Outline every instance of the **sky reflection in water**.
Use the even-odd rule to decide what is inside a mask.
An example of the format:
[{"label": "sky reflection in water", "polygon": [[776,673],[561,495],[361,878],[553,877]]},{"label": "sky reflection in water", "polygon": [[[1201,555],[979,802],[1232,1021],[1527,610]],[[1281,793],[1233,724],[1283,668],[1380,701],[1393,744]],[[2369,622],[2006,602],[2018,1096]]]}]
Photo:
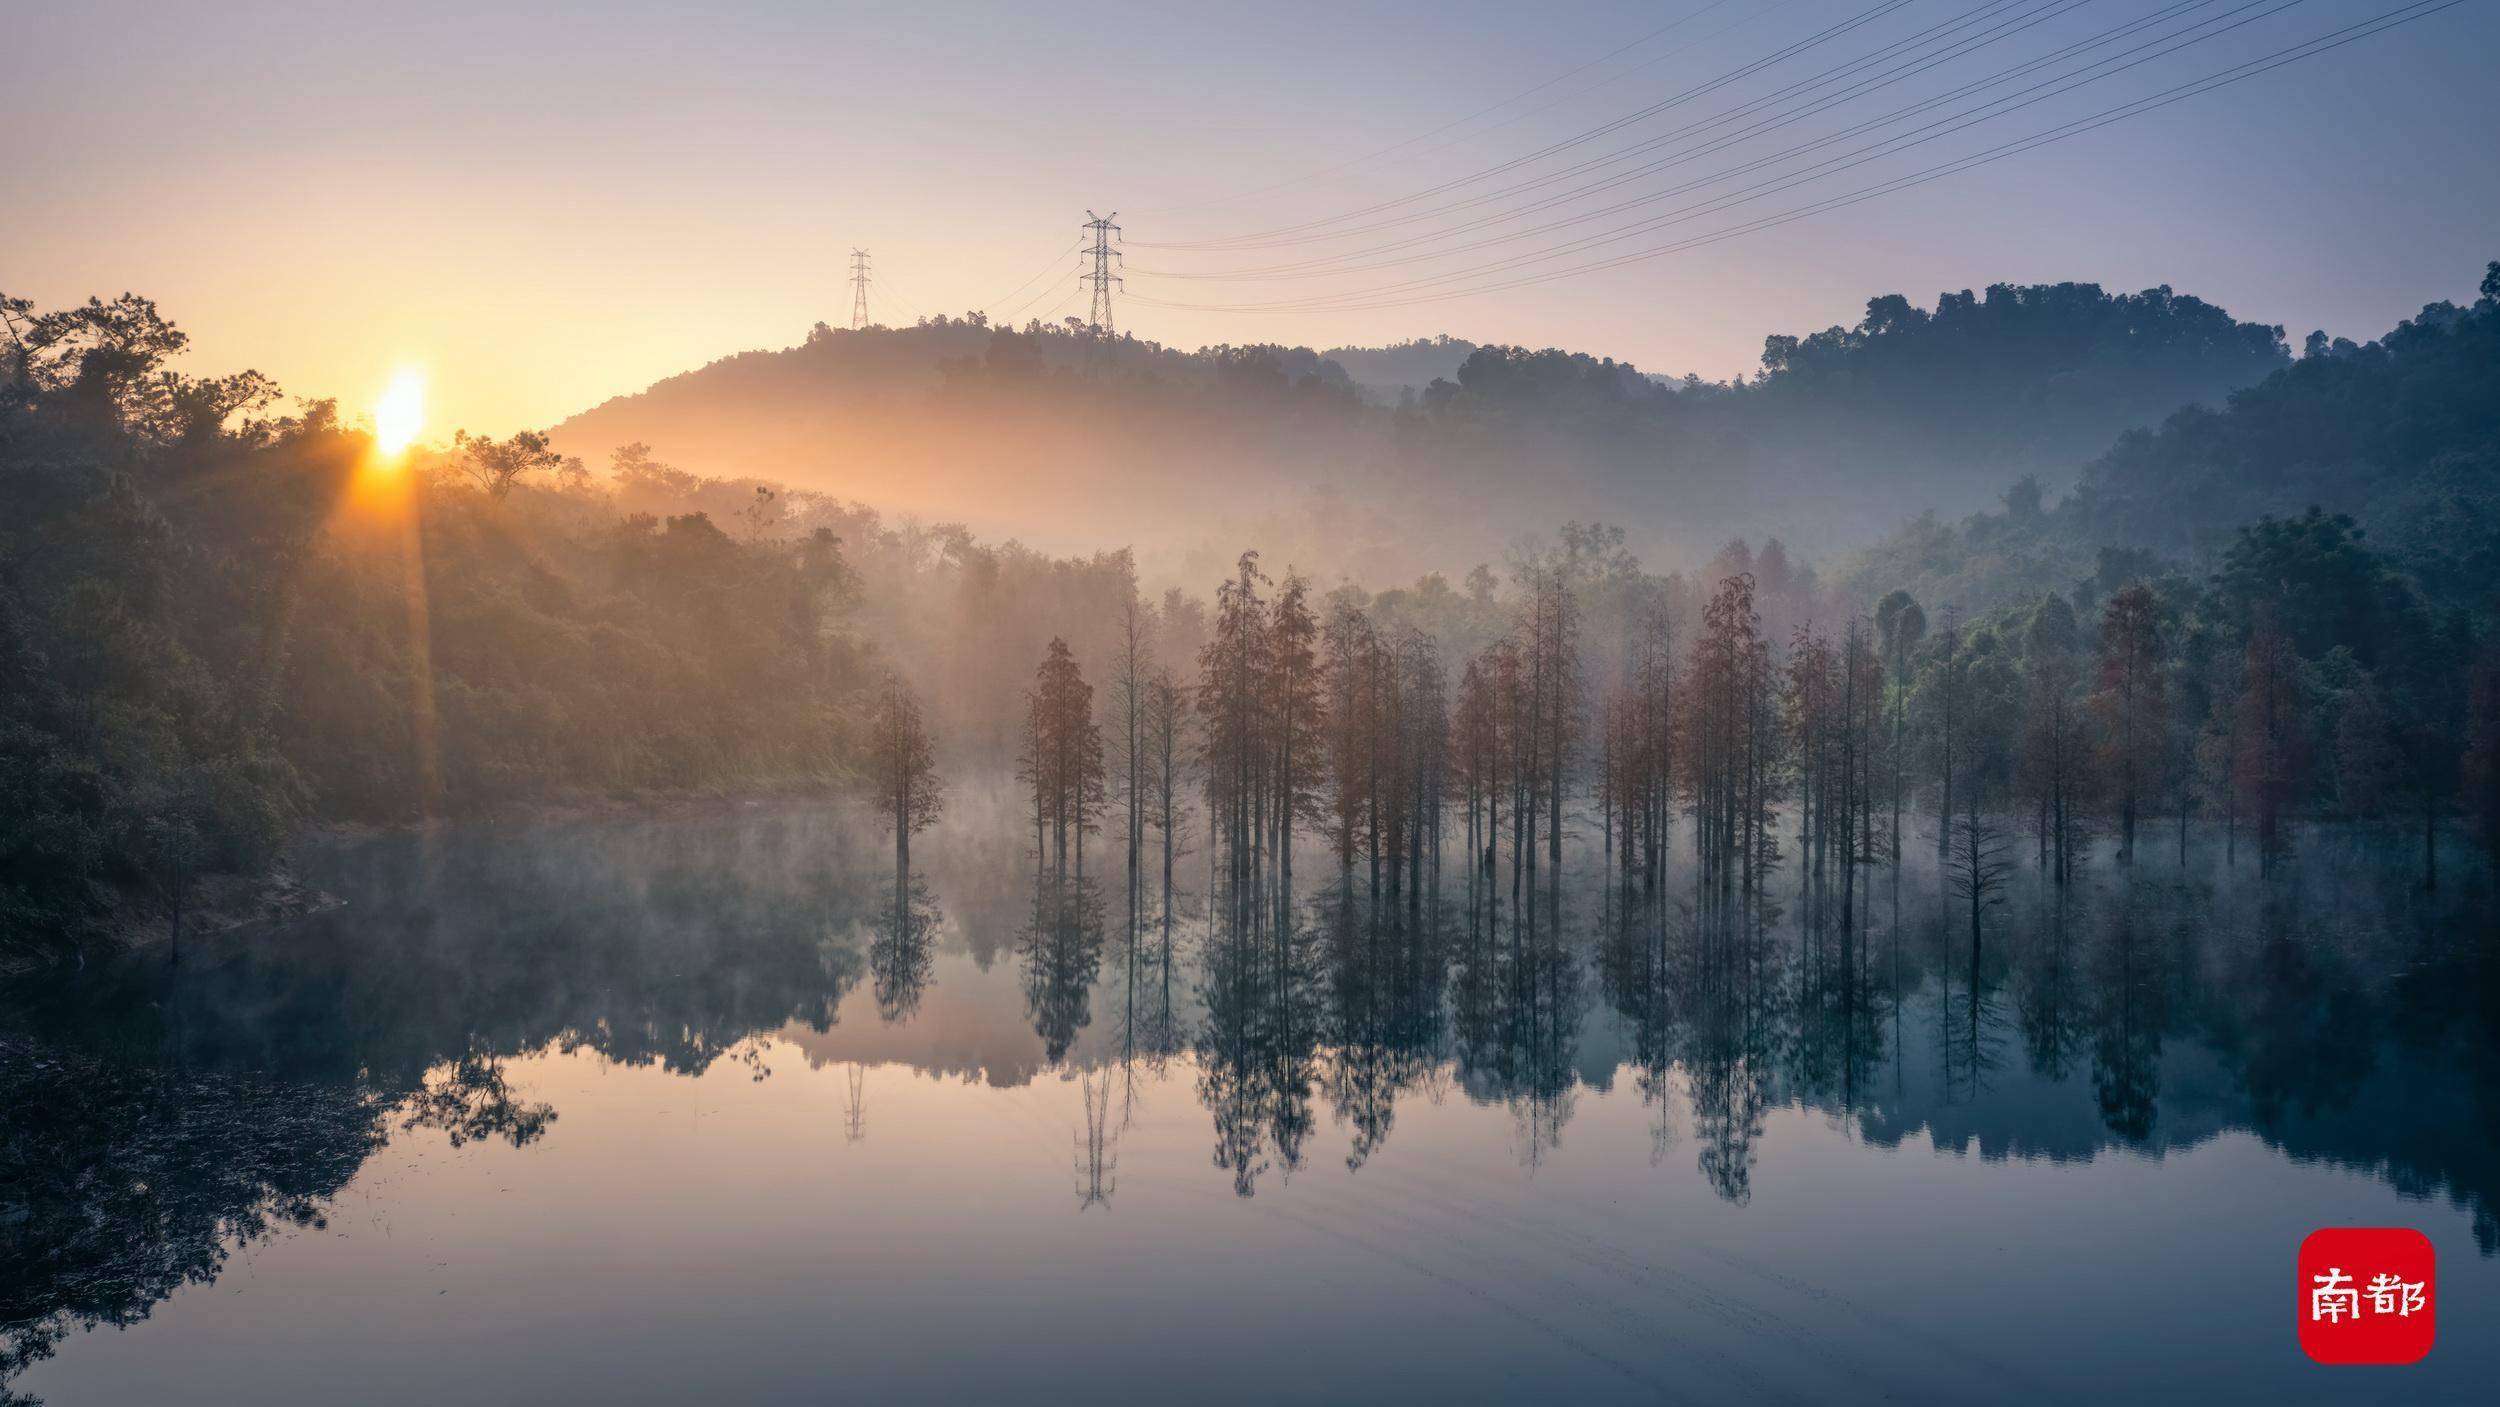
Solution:
[{"label": "sky reflection in water", "polygon": [[1966,940],[1913,875],[1896,946],[1885,893],[1863,947],[1799,923],[1804,894],[1757,938],[1696,932],[1677,912],[1579,878],[1552,911],[1444,874],[1437,909],[1310,885],[1291,935],[1147,915],[1133,941],[1117,886],[1037,890],[1008,825],[941,832],[899,918],[876,835],[832,813],[751,811],[737,818],[391,837],[323,857],[316,878],[345,908],[168,979],[153,965],[13,997],[11,1141],[86,1181],[30,1180],[32,1216],[0,1267],[7,1350],[37,1360],[7,1386],[60,1403],[607,1400],[1314,1399],[1826,1401],[1884,1394],[1972,1402],[2216,1393],[2332,1401],[2354,1386],[2299,1357],[2286,1310],[2293,1247],[2318,1224],[2418,1225],[2441,1253],[2442,1342],[2399,1386],[2415,1401],[2465,1400],[2500,1369],[2498,985],[2473,895],[2429,911],[2346,856],[2313,855],[2289,899],[2149,866],[2130,898],[2106,866],[2065,906],[2026,894],[1989,936],[1973,983]]}]

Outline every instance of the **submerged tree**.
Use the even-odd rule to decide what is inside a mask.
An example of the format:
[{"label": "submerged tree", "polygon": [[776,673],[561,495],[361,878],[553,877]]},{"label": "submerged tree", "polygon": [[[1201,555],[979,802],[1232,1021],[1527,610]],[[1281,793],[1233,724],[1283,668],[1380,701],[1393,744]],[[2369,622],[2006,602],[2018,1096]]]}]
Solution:
[{"label": "submerged tree", "polygon": [[944,809],[945,791],[934,765],[934,745],[917,699],[895,672],[888,670],[879,688],[869,721],[868,783],[893,829],[898,892],[909,892],[910,838],[938,821]]},{"label": "submerged tree", "polygon": [[1502,750],[1500,742],[1499,669],[1492,650],[1465,664],[1459,681],[1449,743],[1448,770],[1465,817],[1470,869],[1491,871],[1498,830]]},{"label": "submerged tree", "polygon": [[1152,736],[1153,617],[1132,589],[1124,599],[1113,667],[1109,751],[1124,818],[1128,921],[1132,937],[1141,915],[1141,867],[1149,813],[1153,803],[1154,742]]},{"label": "submerged tree", "polygon": [[1981,807],[1975,790],[1965,790],[1965,812],[1955,820],[1946,872],[1951,894],[1966,907],[1974,972],[1982,947],[1983,919],[1986,911],[2001,904],[2012,867],[2009,842],[2001,825]]},{"label": "submerged tree", "polygon": [[1529,791],[1532,801],[1540,792],[1545,806],[1546,851],[1549,864],[1559,870],[1564,826],[1564,802],[1583,727],[1584,700],[1580,657],[1581,613],[1573,574],[1565,561],[1533,567],[1527,577],[1530,599],[1523,627],[1530,686],[1530,757],[1535,783]]},{"label": "submerged tree", "polygon": [[1355,605],[1341,602],[1332,609],[1325,631],[1326,676],[1328,687],[1328,759],[1331,779],[1324,825],[1338,856],[1341,875],[1349,873],[1369,831],[1376,855],[1378,782],[1381,768],[1382,648],[1369,616]]},{"label": "submerged tree", "polygon": [[2232,779],[2235,796],[2255,820],[2261,870],[2271,873],[2285,846],[2284,827],[2287,813],[2295,803],[2306,756],[2298,657],[2274,610],[2259,608],[2245,652],[2242,689],[2233,711]]},{"label": "submerged tree", "polygon": [[2105,605],[2101,623],[2097,687],[2092,701],[2100,722],[2104,775],[2115,792],[2118,810],[2120,862],[2133,861],[2144,794],[2170,757],[2160,606],[2151,588],[2139,579],[2120,589]]},{"label": "submerged tree", "polygon": [[1203,784],[1211,825],[1210,843],[1223,859],[1222,884],[1233,904],[1245,904],[1272,885],[1277,904],[1290,902],[1294,843],[1303,821],[1334,833],[1325,793],[1336,763],[1330,726],[1332,677],[1324,652],[1333,647],[1310,604],[1308,581],[1289,571],[1271,602],[1261,592],[1268,582],[1253,551],[1238,559],[1236,575],[1219,586],[1212,627],[1199,655],[1200,679],[1195,694]]},{"label": "submerged tree", "polygon": [[1020,773],[1033,797],[1037,855],[1063,875],[1071,870],[1082,878],[1084,837],[1096,824],[1105,799],[1101,731],[1093,716],[1093,694],[1064,639],[1052,638],[1035,687],[1028,695]]},{"label": "submerged tree", "polygon": [[1907,591],[1894,590],[1880,601],[1875,612],[1879,646],[1891,684],[1886,705],[1889,719],[1891,779],[1890,796],[1890,852],[1892,857],[1894,906],[1897,920],[1905,772],[1905,734],[1912,660],[1927,631],[1924,610]]},{"label": "submerged tree", "polygon": [[1654,890],[1662,877],[1672,829],[1676,779],[1676,665],[1673,621],[1664,602],[1655,600],[1643,613],[1627,664],[1626,683],[1630,696],[1620,703],[1612,761],[1617,780],[1613,787],[1622,822],[1620,842],[1627,874],[1637,865],[1645,889]]},{"label": "submerged tree", "polygon": [[2083,796],[2088,759],[2082,712],[2077,706],[2080,642],[2074,611],[2062,596],[2052,594],[2034,612],[2026,635],[2027,695],[2020,771],[2030,790],[2035,811],[2038,863],[2059,886],[2071,881],[2081,843]]},{"label": "submerged tree", "polygon": [[1228,891],[1236,903],[1246,899],[1260,859],[1270,773],[1261,696],[1267,674],[1269,645],[1265,604],[1259,590],[1268,580],[1259,570],[1256,552],[1245,552],[1238,561],[1236,577],[1219,585],[1211,633],[1200,657],[1201,679],[1194,695],[1200,721],[1202,777],[1212,828],[1210,843],[1222,849]]},{"label": "submerged tree", "polygon": [[[1358,854],[1366,859],[1371,889],[1420,896],[1426,867],[1437,863],[1445,768],[1452,767],[1449,706],[1439,652],[1429,637],[1411,627],[1385,639],[1362,608],[1342,600],[1333,608],[1326,633],[1328,782],[1321,808],[1324,827],[1338,856],[1341,884],[1351,875]],[[1462,756],[1454,764],[1465,774],[1470,762]]]},{"label": "submerged tree", "polygon": [[1183,797],[1185,771],[1191,750],[1188,738],[1190,707],[1186,690],[1174,681],[1168,670],[1158,670],[1148,682],[1142,747],[1146,818],[1159,840],[1161,868],[1160,884],[1161,918],[1167,936],[1174,917],[1174,878],[1176,862],[1186,850],[1188,808]]},{"label": "submerged tree", "polygon": [[1757,897],[1779,852],[1774,822],[1781,770],[1778,701],[1769,646],[1761,636],[1752,576],[1741,574],[1722,580],[1710,601],[1685,674],[1677,750],[1685,760],[1683,787],[1696,825],[1694,838],[1702,894],[1716,903]]},{"label": "submerged tree", "polygon": [[1268,816],[1272,834],[1269,841],[1278,873],[1280,895],[1290,895],[1296,819],[1320,815],[1321,778],[1326,774],[1320,734],[1327,713],[1319,649],[1322,629],[1308,602],[1308,582],[1289,570],[1267,622],[1266,678],[1260,691],[1266,738],[1265,750],[1274,768]]},{"label": "submerged tree", "polygon": [[1939,787],[1936,845],[1939,861],[1949,858],[1952,845],[1952,828],[1955,815],[1955,770],[1964,743],[1963,726],[1966,718],[1967,666],[1958,611],[1948,605],[1940,631],[1933,638],[1917,685],[1926,719],[1926,733]]}]

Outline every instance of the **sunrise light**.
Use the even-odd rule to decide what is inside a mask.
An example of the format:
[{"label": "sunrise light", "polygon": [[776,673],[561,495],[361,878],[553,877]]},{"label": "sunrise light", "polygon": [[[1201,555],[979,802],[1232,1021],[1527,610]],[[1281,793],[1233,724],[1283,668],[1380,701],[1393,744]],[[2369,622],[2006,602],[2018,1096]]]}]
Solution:
[{"label": "sunrise light", "polygon": [[372,409],[376,448],[385,455],[399,456],[413,443],[423,429],[425,408],[425,384],[422,374],[412,368],[398,372]]}]

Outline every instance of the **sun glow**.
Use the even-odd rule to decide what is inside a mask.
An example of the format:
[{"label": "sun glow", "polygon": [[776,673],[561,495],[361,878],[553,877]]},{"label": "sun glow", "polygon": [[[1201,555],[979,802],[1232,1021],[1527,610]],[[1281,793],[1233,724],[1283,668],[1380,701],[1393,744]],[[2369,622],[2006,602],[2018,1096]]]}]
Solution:
[{"label": "sun glow", "polygon": [[398,372],[373,409],[375,446],[382,454],[396,456],[413,444],[424,427],[425,385],[422,374],[412,369]]}]

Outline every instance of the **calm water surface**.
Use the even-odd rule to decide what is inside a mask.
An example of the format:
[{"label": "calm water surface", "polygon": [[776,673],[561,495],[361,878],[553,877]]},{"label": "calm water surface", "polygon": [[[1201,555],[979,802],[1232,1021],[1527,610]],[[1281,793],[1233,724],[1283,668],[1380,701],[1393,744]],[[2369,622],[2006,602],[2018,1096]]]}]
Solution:
[{"label": "calm water surface", "polygon": [[[2129,887],[2107,865],[2065,902],[2027,889],[1993,919],[1974,971],[1966,927],[1917,876],[1846,944],[1791,875],[1758,932],[1721,931],[1577,872],[1549,904],[1445,873],[1433,897],[1389,900],[1316,858],[1285,922],[1211,923],[1186,893],[1167,932],[1155,894],[1133,931],[1122,885],[1037,885],[1011,825],[936,832],[901,909],[878,835],[843,812],[748,810],[737,817],[394,836],[319,856],[312,878],[344,906],[165,973],[154,962],[8,993],[0,1199],[0,1388],[57,1403],[1504,1400],[1549,1402],[2486,1401],[2500,1374],[2500,1004],[2485,890],[2428,906],[2354,856],[2312,854],[2285,888],[2151,866]],[[2418,1226],[2440,1255],[2441,1343],[2422,1366],[2372,1377],[2312,1368],[2292,1340],[2293,1251],[2325,1224]]]}]

